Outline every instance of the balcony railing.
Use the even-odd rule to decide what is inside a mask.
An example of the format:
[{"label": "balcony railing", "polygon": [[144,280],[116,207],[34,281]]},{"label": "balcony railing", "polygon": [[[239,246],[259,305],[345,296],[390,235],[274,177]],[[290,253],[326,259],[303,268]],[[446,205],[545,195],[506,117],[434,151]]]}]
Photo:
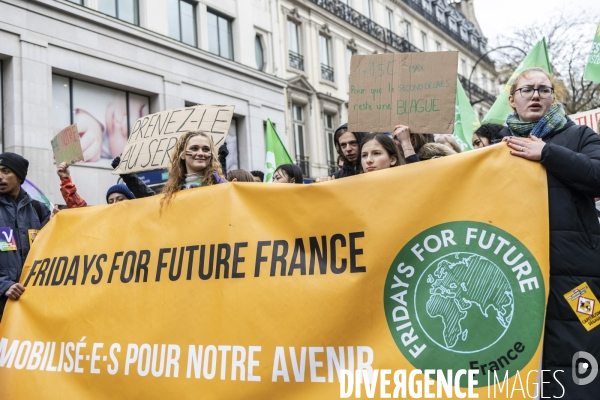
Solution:
[{"label": "balcony railing", "polygon": [[310,157],[297,155],[296,158],[296,164],[301,170],[304,178],[306,178],[310,177],[310,165],[309,158]]},{"label": "balcony railing", "polygon": [[[470,87],[471,93],[479,98],[484,101],[488,102],[489,104],[493,104],[497,98],[488,92],[471,82]],[[461,83],[468,96],[469,93],[469,82],[467,78],[459,74],[458,76]]]},{"label": "balcony railing", "polygon": [[[422,0],[404,0],[404,2],[417,11],[434,25],[442,30],[455,40],[473,52],[477,57],[481,56],[484,52],[480,46],[473,46],[467,37],[466,39],[462,37],[460,33],[451,29],[446,17],[443,22],[438,16],[436,16],[434,11],[423,7]],[[490,63],[492,62],[486,56],[485,60]]]},{"label": "balcony railing", "polygon": [[[386,43],[401,52],[419,52],[422,51],[408,41],[389,30],[384,28],[345,4],[337,0],[309,0],[327,10],[344,20],[355,26],[379,40]],[[454,39],[478,55],[482,54],[482,50],[474,46],[467,40],[463,40],[458,32],[452,31],[447,24],[447,22],[443,22],[430,11],[422,6],[422,0],[403,0],[408,4],[422,14],[436,26],[440,27],[445,32]],[[474,95],[487,102],[492,103],[497,99],[491,94],[471,82],[471,90]],[[460,79],[465,91],[469,90],[468,80],[459,74]],[[322,76],[325,80],[323,69],[322,65]],[[484,59],[491,63],[487,57]]]},{"label": "balcony railing", "polygon": [[322,79],[333,82],[334,80],[334,71],[332,67],[324,64],[321,64],[321,75]]},{"label": "balcony railing", "polygon": [[420,50],[409,42],[396,34],[389,30],[386,30],[387,40],[387,44],[393,47],[401,52],[419,52]]},{"label": "balcony railing", "polygon": [[299,54],[292,51],[289,51],[289,65],[294,68],[301,70],[304,70],[303,63],[303,56]]},{"label": "balcony railing", "polygon": [[314,3],[327,10],[354,26],[360,29],[383,42],[385,42],[385,29],[367,17],[350,7],[338,0],[310,0]]}]

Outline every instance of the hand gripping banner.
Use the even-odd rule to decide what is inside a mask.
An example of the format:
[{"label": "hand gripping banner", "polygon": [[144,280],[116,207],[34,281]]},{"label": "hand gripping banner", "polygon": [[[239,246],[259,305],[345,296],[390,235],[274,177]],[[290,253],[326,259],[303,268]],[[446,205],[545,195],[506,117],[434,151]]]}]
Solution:
[{"label": "hand gripping banner", "polygon": [[526,398],[535,393],[548,284],[548,215],[546,174],[540,164],[511,157],[504,146],[499,146],[321,184],[305,185],[230,183],[179,192],[160,214],[159,196],[109,205],[62,211],[40,232],[26,262],[21,280],[27,289],[19,301],[9,300],[0,329],[0,398],[46,399],[87,398],[328,399],[352,396],[423,398],[429,392],[437,398],[458,398],[457,392],[471,398]]}]

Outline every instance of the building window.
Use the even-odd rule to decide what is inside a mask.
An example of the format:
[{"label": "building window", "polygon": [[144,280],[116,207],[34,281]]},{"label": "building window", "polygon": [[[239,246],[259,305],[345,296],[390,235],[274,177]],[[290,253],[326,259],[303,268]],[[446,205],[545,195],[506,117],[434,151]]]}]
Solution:
[{"label": "building window", "polygon": [[346,48],[346,69],[348,77],[350,77],[351,67],[351,60],[352,56],[356,54],[355,50],[354,50],[350,48]]},{"label": "building window", "polygon": [[257,34],[255,37],[255,57],[257,68],[262,71],[264,70],[265,66],[265,60],[264,49],[262,44],[262,40],[261,36]]},{"label": "building window", "polygon": [[132,93],[57,75],[52,75],[52,127],[54,135],[71,124],[77,123],[82,137],[88,135],[95,139],[92,145],[83,152],[86,162],[105,160],[104,165],[109,166],[111,160],[122,153],[128,137],[137,119],[148,114],[150,101],[148,97]]},{"label": "building window", "polygon": [[405,35],[405,39],[409,42],[411,42],[411,26],[410,22],[406,21],[404,21]]},{"label": "building window", "polygon": [[372,0],[364,0],[365,14],[369,19],[372,19],[372,11],[373,13],[372,4]]},{"label": "building window", "polygon": [[449,26],[452,31],[456,32],[457,30],[457,24],[455,20],[451,18],[449,18]]},{"label": "building window", "polygon": [[387,28],[388,30],[393,31],[393,12],[391,9],[387,8],[386,9],[386,18]]},{"label": "building window", "polygon": [[441,43],[436,41],[436,51],[440,52],[441,50],[442,52],[442,47]]},{"label": "building window", "polygon": [[289,58],[289,65],[294,68],[301,70],[303,70],[303,58],[301,50],[301,45],[299,31],[299,25],[293,21],[287,20],[287,35]]},{"label": "building window", "polygon": [[482,89],[486,91],[488,91],[488,78],[486,74],[483,74],[482,77]]},{"label": "building window", "polygon": [[331,53],[331,39],[323,35],[319,35],[319,44],[321,67],[321,78],[330,81],[334,82],[334,71],[332,66]]},{"label": "building window", "polygon": [[232,19],[213,11],[209,10],[207,15],[208,23],[208,28],[209,50],[211,53],[233,60]]},{"label": "building window", "polygon": [[460,33],[461,37],[464,41],[468,41],[469,37],[468,38],[468,33],[465,27],[461,27],[460,29]]},{"label": "building window", "polygon": [[461,72],[464,77],[467,77],[467,68],[466,61],[463,59],[461,59]]},{"label": "building window", "polygon": [[429,0],[422,0],[422,5],[425,10],[430,13],[433,13],[432,6]]},{"label": "building window", "polygon": [[168,20],[169,36],[186,44],[197,47],[196,12],[195,4],[184,0],[168,0]]},{"label": "building window", "polygon": [[436,16],[438,20],[439,21],[445,24],[446,23],[446,19],[444,11],[440,6],[437,6],[436,9]]},{"label": "building window", "polygon": [[[231,123],[229,130],[226,136],[225,141],[227,144],[228,154],[226,157],[226,166],[228,171],[235,170],[239,169],[239,162],[238,129],[238,122],[237,118],[233,117]],[[227,171],[222,171],[225,173]]]},{"label": "building window", "polygon": [[427,51],[427,36],[425,32],[421,32],[422,45],[422,49],[423,51]]},{"label": "building window", "polygon": [[[98,11],[105,14],[112,16],[124,21],[137,25],[139,25],[139,9],[137,0],[98,0]],[[81,2],[77,2],[75,3],[81,4]]]},{"label": "building window", "polygon": [[310,176],[308,157],[306,156],[305,141],[305,125],[303,113],[303,107],[293,103],[292,107],[293,125],[296,160],[296,164],[301,168],[303,175],[307,177]]},{"label": "building window", "polygon": [[337,152],[335,147],[334,138],[334,116],[330,114],[324,114],[325,135],[327,142],[327,150],[329,170],[330,175],[334,174],[338,170],[337,159]]}]

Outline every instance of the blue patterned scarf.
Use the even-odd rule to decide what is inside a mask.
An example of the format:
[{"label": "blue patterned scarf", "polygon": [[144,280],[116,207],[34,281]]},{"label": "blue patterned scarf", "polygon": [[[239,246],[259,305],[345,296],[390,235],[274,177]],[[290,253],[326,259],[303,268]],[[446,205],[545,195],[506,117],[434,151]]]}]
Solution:
[{"label": "blue patterned scarf", "polygon": [[529,137],[530,134],[541,139],[545,137],[549,134],[564,127],[567,122],[566,114],[561,104],[554,104],[544,116],[539,121],[526,122],[522,122],[519,118],[518,114],[515,113],[508,116],[506,122],[512,134],[519,137]]}]

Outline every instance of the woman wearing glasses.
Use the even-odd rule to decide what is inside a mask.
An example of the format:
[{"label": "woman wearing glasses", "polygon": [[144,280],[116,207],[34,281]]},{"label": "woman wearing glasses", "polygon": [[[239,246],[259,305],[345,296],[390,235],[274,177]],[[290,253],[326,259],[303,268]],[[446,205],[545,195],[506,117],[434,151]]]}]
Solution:
[{"label": "woman wearing glasses", "polygon": [[163,190],[163,197],[161,200],[161,207],[165,201],[168,204],[176,192],[183,189],[189,189],[228,182],[223,178],[223,174],[214,145],[211,139],[206,133],[199,131],[185,133],[179,138],[175,147],[171,154],[171,164],[169,172],[169,178],[166,183]]},{"label": "woman wearing glasses", "polygon": [[[576,385],[572,377],[572,360],[576,352],[585,351],[597,356],[600,352],[600,327],[587,331],[565,298],[566,294],[585,282],[588,288],[596,297],[600,296],[600,227],[594,203],[594,197],[600,197],[600,138],[587,126],[577,125],[566,116],[563,107],[556,101],[554,81],[543,69],[533,68],[522,72],[511,87],[509,102],[515,113],[508,116],[506,132],[510,136],[505,139],[512,155],[541,163],[547,171],[550,233],[550,290],[546,318],[546,327],[542,369],[549,370],[561,383],[564,389],[551,376],[545,377],[544,390],[544,395],[559,397],[570,398],[597,398],[600,388],[600,378],[585,386]],[[535,207],[538,199],[528,199],[529,206]],[[595,304],[594,313],[600,311],[600,304]]]}]

